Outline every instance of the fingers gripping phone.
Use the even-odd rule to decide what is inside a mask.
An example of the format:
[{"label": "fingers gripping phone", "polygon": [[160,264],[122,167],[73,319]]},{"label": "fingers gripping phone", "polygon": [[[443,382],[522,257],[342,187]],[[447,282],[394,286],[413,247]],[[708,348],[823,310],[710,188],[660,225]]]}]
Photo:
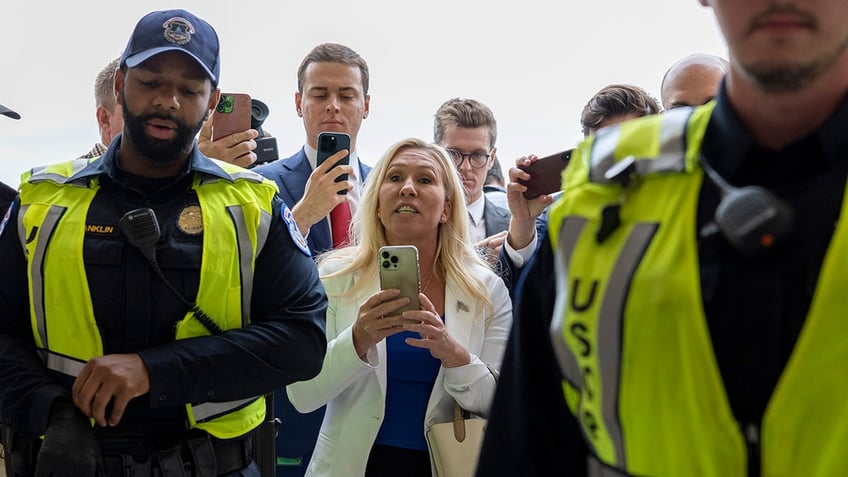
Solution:
[{"label": "fingers gripping phone", "polygon": [[562,182],[561,174],[569,162],[574,148],[546,156],[538,159],[534,162],[527,166],[520,165],[519,168],[530,174],[530,179],[525,181],[520,179],[517,181],[528,188],[523,194],[526,199],[531,200],[541,195],[551,194],[560,190]]},{"label": "fingers gripping phone", "polygon": [[401,246],[385,246],[380,248],[378,252],[380,285],[381,290],[392,289],[397,289],[401,291],[399,297],[410,297],[410,303],[399,309],[397,313],[405,311],[421,309],[418,298],[419,288],[419,275],[418,254],[417,247],[410,245]]},{"label": "fingers gripping phone", "polygon": [[[349,135],[345,133],[329,132],[323,132],[318,134],[317,147],[317,165],[319,166],[331,156],[341,150],[346,150],[350,151],[350,146],[351,140]],[[349,165],[349,153],[345,157],[336,163],[330,170],[338,165]],[[348,181],[348,174],[343,174],[334,181],[336,182]],[[344,189],[338,192],[343,195],[348,191]]]},{"label": "fingers gripping phone", "polygon": [[213,126],[212,139],[213,141],[230,135],[234,133],[251,129],[251,117],[252,105],[251,98],[248,94],[242,93],[222,93],[217,106],[213,114]]}]

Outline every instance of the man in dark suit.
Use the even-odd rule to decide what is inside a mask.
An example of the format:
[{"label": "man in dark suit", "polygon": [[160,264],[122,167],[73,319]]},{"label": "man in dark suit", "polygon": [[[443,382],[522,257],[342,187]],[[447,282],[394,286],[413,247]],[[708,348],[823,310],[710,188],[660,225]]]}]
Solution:
[{"label": "man in dark suit", "polygon": [[[295,105],[298,116],[302,117],[306,133],[306,144],[291,157],[259,166],[252,169],[277,183],[280,197],[291,207],[293,217],[303,235],[313,256],[334,248],[334,243],[343,242],[346,237],[338,237],[349,230],[346,226],[338,227],[342,221],[348,220],[358,203],[363,182],[371,168],[360,161],[356,149],[356,140],[363,119],[367,118],[370,106],[368,65],[360,55],[345,45],[325,43],[314,47],[302,61],[297,73],[298,89],[295,95]],[[300,414],[291,405],[283,388],[274,393],[275,414],[282,422],[276,441],[278,476],[302,476],[312,454],[323,417],[324,408],[308,414]],[[341,152],[329,157],[323,164],[317,166],[317,138],[320,132],[341,132],[350,135],[349,165],[340,165],[330,170],[346,153]],[[348,174],[348,181],[334,182],[341,174]],[[346,208],[345,214],[335,215]],[[335,238],[332,231],[338,232]]]},{"label": "man in dark suit", "polygon": [[464,98],[453,98],[442,104],[435,114],[434,129],[434,141],[448,150],[452,157],[462,180],[471,224],[471,238],[493,263],[497,260],[497,253],[502,244],[509,225],[510,211],[488,200],[483,190],[487,173],[496,159],[497,124],[493,113],[490,108],[477,100]]}]

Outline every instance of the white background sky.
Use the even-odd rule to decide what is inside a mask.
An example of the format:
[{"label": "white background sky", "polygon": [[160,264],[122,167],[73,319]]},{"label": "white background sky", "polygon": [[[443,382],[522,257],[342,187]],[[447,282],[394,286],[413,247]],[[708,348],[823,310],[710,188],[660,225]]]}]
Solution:
[{"label": "white background sky", "polygon": [[0,103],[21,113],[19,122],[0,116],[0,180],[16,187],[21,172],[34,166],[72,159],[88,151],[99,138],[94,112],[93,82],[98,71],[121,53],[136,22],[151,10],[183,7],[210,22],[218,31],[222,46],[221,88],[226,92],[245,92],[269,105],[270,115],[264,127],[277,138],[281,158],[290,156],[303,145],[305,135],[301,120],[295,113],[296,70],[304,55],[316,44],[327,41],[343,43],[360,53],[370,63],[371,115],[363,122],[357,149],[363,161],[372,165],[391,144],[410,135],[432,140],[433,113],[444,100],[458,96],[478,99],[492,108],[498,121],[498,157],[503,166],[511,165],[516,157],[530,153],[545,155],[573,146],[581,138],[579,118],[583,105],[600,88],[611,83],[630,83],[641,86],[658,98],[661,76],[674,61],[695,51],[728,56],[710,9],[701,7],[697,0],[520,0],[430,0],[411,2],[380,0],[328,0],[309,2],[236,0],[132,1],[104,0],[21,0],[4,2],[0,42]]}]

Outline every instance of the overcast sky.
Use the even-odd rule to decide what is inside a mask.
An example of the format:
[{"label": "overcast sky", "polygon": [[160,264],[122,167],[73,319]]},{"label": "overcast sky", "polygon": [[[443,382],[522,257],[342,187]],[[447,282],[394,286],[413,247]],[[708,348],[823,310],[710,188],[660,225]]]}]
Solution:
[{"label": "overcast sky", "polygon": [[94,0],[30,0],[5,2],[0,41],[0,103],[21,113],[20,122],[0,116],[0,180],[16,187],[21,172],[32,167],[72,159],[88,151],[99,138],[94,112],[93,82],[98,71],[122,51],[136,22],[152,9],[185,8],[213,24],[222,42],[221,89],[226,92],[244,92],[267,103],[271,111],[264,128],[277,137],[281,158],[295,153],[304,142],[303,125],[295,113],[296,70],[304,55],[319,42],[331,41],[346,44],[367,59],[371,74],[371,111],[358,136],[359,157],[372,165],[391,144],[410,135],[432,140],[433,113],[444,100],[458,96],[478,99],[492,108],[498,121],[498,157],[503,166],[511,165],[516,157],[530,153],[545,155],[573,146],[580,138],[579,116],[584,104],[599,88],[611,83],[632,83],[643,87],[658,98],[662,75],[674,61],[695,51],[728,56],[711,11],[694,0],[625,0],[557,1],[439,0],[404,2],[381,0],[326,0],[311,2],[185,0],[181,2]]}]

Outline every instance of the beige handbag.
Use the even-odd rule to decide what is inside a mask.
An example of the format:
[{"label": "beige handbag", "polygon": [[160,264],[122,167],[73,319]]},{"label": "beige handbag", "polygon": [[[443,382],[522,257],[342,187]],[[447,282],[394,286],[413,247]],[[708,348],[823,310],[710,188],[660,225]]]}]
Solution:
[{"label": "beige handbag", "polygon": [[[431,426],[426,433],[430,457],[436,472],[435,477],[473,477],[477,466],[477,462],[487,423],[487,419],[477,418],[471,418],[470,413],[464,410],[455,401],[453,422],[438,423]],[[497,380],[498,374],[488,365],[490,371]]]},{"label": "beige handbag", "polygon": [[431,460],[436,470],[436,477],[473,477],[476,467],[479,453],[487,423],[487,419],[470,418],[468,412],[462,410],[459,405],[454,403],[454,418],[453,422],[438,423],[431,426],[426,435]]}]

